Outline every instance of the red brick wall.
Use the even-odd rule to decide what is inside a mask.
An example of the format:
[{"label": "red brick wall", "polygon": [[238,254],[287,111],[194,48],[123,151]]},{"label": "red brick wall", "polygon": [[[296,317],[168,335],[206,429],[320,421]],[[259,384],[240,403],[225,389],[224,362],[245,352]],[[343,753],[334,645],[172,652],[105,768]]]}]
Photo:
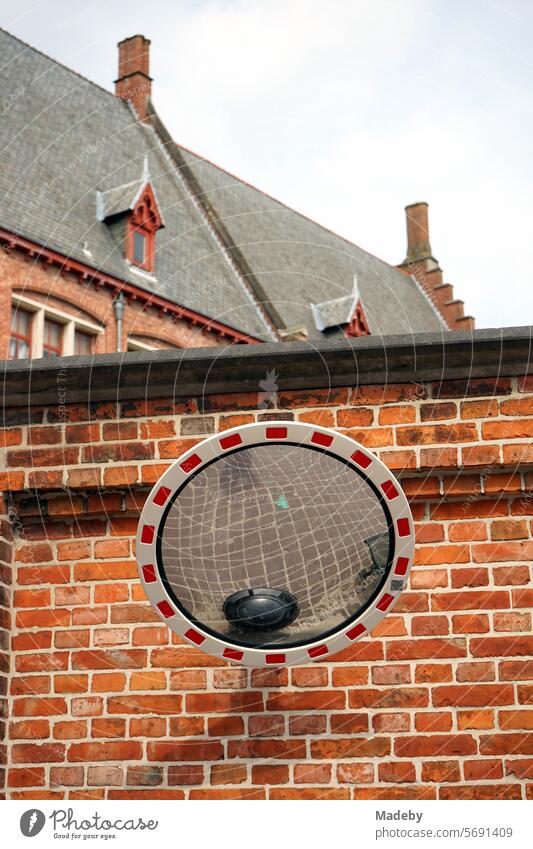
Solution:
[{"label": "red brick wall", "polygon": [[[69,273],[61,274],[57,267],[27,257],[24,253],[14,250],[6,250],[0,256],[0,359],[7,357],[11,315],[11,293],[22,295],[71,315],[100,324],[105,329],[98,337],[95,353],[109,353],[117,350],[116,325],[113,310],[113,300],[114,294],[112,289],[84,281],[79,276]],[[164,313],[156,307],[149,307],[140,299],[134,300],[130,298],[126,300],[123,324],[122,350],[126,350],[128,336],[132,335],[155,347],[194,347],[215,346],[221,344],[221,340],[215,333],[203,332],[200,326],[195,326],[168,311]]]},{"label": "red brick wall", "polygon": [[[16,423],[28,410],[13,411],[5,435],[9,473],[1,483],[11,490],[17,518],[10,696],[8,789],[11,798],[440,798],[533,798],[533,642],[531,622],[533,380],[506,377],[421,385],[411,384],[278,393],[262,413],[255,393],[197,399],[111,402],[31,411],[31,425]],[[229,666],[174,638],[148,605],[138,580],[133,545],[139,512],[148,489],[167,465],[202,434],[258,418],[295,418],[341,429],[377,452],[399,476],[412,505],[417,530],[417,553],[409,587],[392,614],[366,639],[327,663],[318,662],[299,668],[261,671]]]},{"label": "red brick wall", "polygon": [[10,514],[0,516],[0,798],[4,798],[6,751],[6,737],[8,713],[8,692],[10,665],[10,643],[12,627],[11,612],[12,552],[13,526],[17,529],[16,517]]}]

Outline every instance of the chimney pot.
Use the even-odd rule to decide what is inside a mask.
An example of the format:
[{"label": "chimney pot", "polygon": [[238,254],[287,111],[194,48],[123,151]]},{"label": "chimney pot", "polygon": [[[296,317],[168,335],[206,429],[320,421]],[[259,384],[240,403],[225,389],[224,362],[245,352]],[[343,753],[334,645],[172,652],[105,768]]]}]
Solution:
[{"label": "chimney pot", "polygon": [[148,121],[148,102],[151,95],[151,86],[152,80],[149,74],[149,60],[150,40],[141,35],[134,35],[118,43],[119,57],[118,78],[115,83],[115,92],[118,97],[130,101],[134,107],[141,121]]},{"label": "chimney pot", "polygon": [[419,202],[405,206],[407,231],[407,254],[406,263],[429,259],[433,259],[429,237],[428,210],[428,204],[425,202]]}]

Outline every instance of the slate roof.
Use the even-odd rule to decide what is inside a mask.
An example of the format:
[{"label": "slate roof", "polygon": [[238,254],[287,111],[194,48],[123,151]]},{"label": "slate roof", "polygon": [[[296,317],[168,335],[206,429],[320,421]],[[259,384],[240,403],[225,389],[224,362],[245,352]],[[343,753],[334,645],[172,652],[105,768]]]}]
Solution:
[{"label": "slate roof", "polygon": [[[0,30],[0,91],[12,94],[9,108],[0,120],[0,226],[86,264],[85,242],[100,270],[262,339],[272,338],[269,326],[224,252],[152,128],[138,122],[130,105]],[[96,219],[96,190],[104,192],[142,179],[145,156],[165,227],[157,233],[156,283],[130,266],[108,225]]]},{"label": "slate roof", "polygon": [[[264,340],[278,338],[252,290],[257,283],[285,328],[305,326],[310,338],[322,336],[314,321],[311,304],[351,297],[354,275],[371,333],[378,334],[443,330],[443,321],[415,280],[183,147],[175,147],[187,168],[181,169],[152,126],[139,123],[130,105],[0,29],[0,84],[7,106],[0,122],[0,226],[85,263],[90,250],[93,267]],[[125,260],[122,248],[96,208],[97,191],[105,212],[122,211],[138,190],[147,166],[165,227],[157,233],[155,279],[140,273]],[[229,250],[223,248],[215,219],[221,219],[231,242]],[[186,174],[189,169],[197,187],[193,190]],[[238,270],[239,256],[247,266]],[[211,223],[203,206],[211,210]]]},{"label": "slate roof", "polygon": [[243,254],[268,297],[274,303],[286,326],[306,326],[310,337],[322,336],[313,319],[311,304],[351,295],[355,274],[363,308],[372,334],[385,334],[443,330],[445,326],[436,309],[415,279],[406,275],[379,259],[192,152],[180,147],[185,160],[208,198],[210,204],[223,221],[235,244]]}]

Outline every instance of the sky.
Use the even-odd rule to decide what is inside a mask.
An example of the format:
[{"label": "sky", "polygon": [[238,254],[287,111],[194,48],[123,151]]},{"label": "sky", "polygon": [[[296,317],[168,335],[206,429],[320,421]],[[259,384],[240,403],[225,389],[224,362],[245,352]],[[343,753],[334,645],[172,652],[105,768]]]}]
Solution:
[{"label": "sky", "polygon": [[176,140],[390,263],[402,262],[406,249],[404,206],[419,200],[428,201],[432,249],[457,297],[465,301],[465,313],[476,317],[477,328],[533,324],[533,96],[533,2],[525,0],[251,0],[1,0],[0,26],[111,91],[117,74],[117,41],[139,32],[150,38],[154,104]]}]

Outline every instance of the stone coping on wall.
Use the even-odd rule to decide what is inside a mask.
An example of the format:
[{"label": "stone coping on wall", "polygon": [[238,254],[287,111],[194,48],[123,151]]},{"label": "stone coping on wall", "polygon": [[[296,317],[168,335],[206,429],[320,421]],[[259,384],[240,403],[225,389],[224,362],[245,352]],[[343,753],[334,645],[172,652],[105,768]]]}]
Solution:
[{"label": "stone coping on wall", "polygon": [[200,395],[225,392],[259,391],[263,380],[275,380],[277,389],[319,388],[348,385],[522,375],[531,373],[532,326],[506,328],[361,338],[232,346],[227,347],[148,351],[38,360],[7,361],[2,364],[2,400],[5,407],[57,403],[58,387],[64,385],[69,403],[79,402]]}]

